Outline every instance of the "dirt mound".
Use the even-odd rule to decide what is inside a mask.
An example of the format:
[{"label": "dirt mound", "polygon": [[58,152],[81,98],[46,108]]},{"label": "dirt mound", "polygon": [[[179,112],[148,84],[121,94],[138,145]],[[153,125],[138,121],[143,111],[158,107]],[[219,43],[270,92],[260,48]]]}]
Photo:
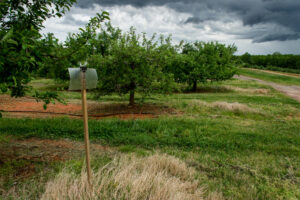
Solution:
[{"label": "dirt mound", "polygon": [[[12,98],[7,95],[0,95],[0,110],[5,111],[3,116],[12,117],[29,117],[36,118],[51,117],[66,116],[74,118],[78,118],[82,117],[82,111],[81,102],[77,100],[71,102],[66,105],[59,103],[53,104],[49,104],[46,110],[43,107],[43,102],[38,102],[34,99],[29,97],[16,98]],[[166,106],[157,105],[153,104],[146,104],[133,106],[129,106],[124,103],[101,103],[93,101],[88,101],[88,112],[90,118],[99,119],[110,117],[116,117],[122,119],[138,119],[153,118],[163,114],[178,114],[175,110]]]}]

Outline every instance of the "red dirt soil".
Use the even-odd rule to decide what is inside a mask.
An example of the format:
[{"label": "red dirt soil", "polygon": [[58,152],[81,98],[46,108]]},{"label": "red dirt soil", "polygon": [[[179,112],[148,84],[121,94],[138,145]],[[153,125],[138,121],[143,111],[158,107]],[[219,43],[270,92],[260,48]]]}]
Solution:
[{"label": "red dirt soil", "polygon": [[[65,139],[55,140],[33,138],[20,140],[7,136],[7,142],[0,142],[0,169],[6,165],[10,163],[16,163],[21,162],[22,164],[18,166],[14,166],[13,164],[10,164],[14,170],[6,176],[11,176],[15,181],[29,177],[36,173],[36,167],[42,163],[62,162],[71,159],[78,157],[83,157],[85,150],[83,142],[73,141]],[[91,153],[92,155],[96,155],[104,153],[108,154],[114,152],[113,148],[97,144],[92,143],[90,147]],[[0,194],[1,197],[1,191]]]},{"label": "red dirt soil", "polygon": [[[3,117],[26,117],[37,118],[52,117],[67,116],[73,118],[80,118],[82,115],[82,109],[80,101],[74,101],[66,105],[59,103],[53,104],[49,104],[45,111],[43,107],[44,102],[38,102],[34,99],[29,97],[16,98],[12,98],[7,95],[0,95],[0,110],[4,110]],[[101,119],[109,117],[114,117],[122,119],[140,119],[153,118],[159,115],[164,114],[179,114],[173,109],[169,108],[165,106],[160,106],[152,104],[139,105],[132,107],[127,106],[129,105],[118,103],[101,103],[93,101],[88,101],[88,113],[90,118]]]}]

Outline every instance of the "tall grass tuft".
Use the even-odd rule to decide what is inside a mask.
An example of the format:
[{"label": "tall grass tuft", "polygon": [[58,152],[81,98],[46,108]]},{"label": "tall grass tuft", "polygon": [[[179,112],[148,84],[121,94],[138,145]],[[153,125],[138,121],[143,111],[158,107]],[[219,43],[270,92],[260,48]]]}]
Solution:
[{"label": "tall grass tuft", "polygon": [[68,199],[72,200],[83,199],[110,199],[151,200],[197,200],[202,199],[202,191],[198,183],[193,179],[195,171],[180,160],[171,156],[154,154],[156,155],[141,158],[134,156],[124,155],[120,157],[116,157],[113,161],[103,167],[93,174],[92,183],[91,187],[88,186],[86,174],[83,170],[79,176],[66,170],[60,173],[54,180],[47,183],[45,191],[41,199],[46,200],[57,200]]}]

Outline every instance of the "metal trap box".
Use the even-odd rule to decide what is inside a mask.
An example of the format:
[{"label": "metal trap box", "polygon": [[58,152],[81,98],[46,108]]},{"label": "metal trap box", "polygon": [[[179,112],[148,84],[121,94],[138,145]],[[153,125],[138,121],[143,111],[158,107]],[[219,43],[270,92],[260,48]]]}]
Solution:
[{"label": "metal trap box", "polygon": [[69,90],[81,90],[82,88],[82,77],[81,73],[85,73],[86,85],[86,89],[92,89],[96,88],[98,80],[96,69],[91,68],[87,68],[86,72],[83,72],[79,69],[81,68],[68,68],[70,79]]}]

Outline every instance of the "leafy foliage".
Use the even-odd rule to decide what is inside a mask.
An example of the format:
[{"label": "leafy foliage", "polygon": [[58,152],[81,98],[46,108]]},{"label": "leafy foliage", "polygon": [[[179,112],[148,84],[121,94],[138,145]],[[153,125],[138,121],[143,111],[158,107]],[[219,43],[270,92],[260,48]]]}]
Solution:
[{"label": "leafy foliage", "polygon": [[11,91],[11,95],[17,97],[24,95],[27,88],[26,85],[30,80],[31,73],[37,70],[38,64],[42,59],[41,55],[37,47],[36,49],[38,40],[41,36],[39,32],[43,26],[42,22],[48,18],[56,16],[61,17],[70,7],[76,0],[65,0],[61,1],[51,0],[40,1],[20,0],[6,0],[0,2],[0,46],[1,50],[0,55],[0,74],[1,72],[0,83],[3,88],[9,88]]}]

